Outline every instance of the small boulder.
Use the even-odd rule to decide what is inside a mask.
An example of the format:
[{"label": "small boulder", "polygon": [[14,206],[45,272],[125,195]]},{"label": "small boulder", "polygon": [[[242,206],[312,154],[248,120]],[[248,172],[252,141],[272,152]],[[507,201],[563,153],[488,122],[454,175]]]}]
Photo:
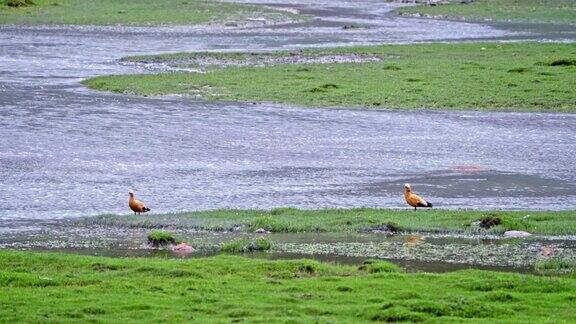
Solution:
[{"label": "small boulder", "polygon": [[511,238],[518,238],[531,236],[533,234],[523,231],[509,230],[511,231],[508,231],[504,232],[504,237]]},{"label": "small boulder", "polygon": [[260,228],[256,230],[255,233],[262,234],[267,234],[271,233],[267,230],[262,228]]},{"label": "small boulder", "polygon": [[173,252],[179,255],[184,255],[189,254],[195,251],[195,249],[191,246],[188,244],[183,242],[177,245],[172,246],[171,249]]}]

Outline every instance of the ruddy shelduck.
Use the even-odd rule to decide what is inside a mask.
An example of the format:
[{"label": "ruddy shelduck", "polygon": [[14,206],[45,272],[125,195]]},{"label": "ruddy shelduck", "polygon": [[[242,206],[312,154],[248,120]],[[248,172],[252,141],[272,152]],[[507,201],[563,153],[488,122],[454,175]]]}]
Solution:
[{"label": "ruddy shelduck", "polygon": [[405,184],[404,187],[404,195],[406,202],[416,210],[418,206],[419,207],[427,207],[431,208],[433,206],[432,203],[428,202],[424,199],[418,195],[413,193],[410,184]]},{"label": "ruddy shelduck", "polygon": [[136,199],[134,193],[131,189],[129,192],[129,199],[128,204],[130,208],[134,213],[139,213],[137,214],[144,213],[150,211],[150,208],[147,207],[144,202],[141,201]]}]

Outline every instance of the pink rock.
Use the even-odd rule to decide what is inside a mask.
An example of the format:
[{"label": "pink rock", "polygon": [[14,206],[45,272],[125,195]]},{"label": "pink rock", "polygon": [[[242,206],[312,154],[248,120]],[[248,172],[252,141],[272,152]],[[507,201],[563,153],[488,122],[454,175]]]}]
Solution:
[{"label": "pink rock", "polygon": [[171,247],[171,250],[177,254],[182,255],[188,254],[194,252],[195,249],[191,246],[186,243],[181,243],[177,245]]},{"label": "pink rock", "polygon": [[520,231],[512,230],[510,231],[508,231],[504,232],[504,237],[510,238],[514,238],[527,237],[532,235],[533,234],[524,231]]}]

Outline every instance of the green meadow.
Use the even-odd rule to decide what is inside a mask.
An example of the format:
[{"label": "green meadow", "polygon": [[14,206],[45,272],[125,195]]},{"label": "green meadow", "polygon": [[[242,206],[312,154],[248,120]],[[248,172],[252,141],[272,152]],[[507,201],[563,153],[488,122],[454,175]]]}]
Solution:
[{"label": "green meadow", "polygon": [[481,21],[493,21],[516,22],[568,24],[576,24],[576,2],[572,0],[476,0],[466,4],[455,3],[451,4],[435,6],[424,6],[402,7],[396,11],[402,15],[413,15],[417,14],[421,16],[427,17],[462,20]]},{"label": "green meadow", "polygon": [[[315,106],[380,109],[394,108],[403,109],[528,111],[537,112],[575,112],[576,107],[576,49],[573,44],[545,43],[463,43],[457,44],[436,44],[390,45],[307,50],[296,52],[280,52],[272,55],[299,55],[305,58],[317,58],[328,55],[345,57],[350,56],[375,59],[379,61],[358,63],[304,64],[281,64],[265,66],[207,67],[207,73],[175,72],[147,74],[102,76],[83,80],[83,84],[93,89],[146,96],[176,94],[199,96],[207,100],[225,100],[259,102],[277,102],[302,106]],[[198,57],[206,58],[207,53],[179,53],[164,55],[126,58],[127,62],[164,62],[175,67],[198,67]],[[221,54],[213,56],[220,60],[241,60],[243,53]]]},{"label": "green meadow", "polygon": [[399,322],[470,322],[539,323],[543,322],[566,323],[573,322],[576,297],[576,280],[572,275],[553,277],[471,270],[440,274],[420,273],[405,273],[394,265],[380,261],[368,261],[358,267],[321,263],[309,260],[273,261],[226,255],[197,259],[130,258],[126,259],[2,250],[0,257],[0,322],[181,322],[185,321],[202,322],[359,322],[376,321]]},{"label": "green meadow", "polygon": [[576,211],[479,211],[434,209],[414,211],[410,210],[370,209],[366,208],[356,209],[303,210],[292,208],[280,208],[271,210],[220,210],[170,214],[130,215],[105,215],[84,218],[77,221],[83,225],[102,225],[120,227],[197,229],[215,231],[227,231],[238,226],[250,232],[260,228],[273,232],[358,232],[369,231],[387,226],[398,231],[461,232],[481,230],[472,222],[494,220],[490,229],[491,233],[501,233],[507,230],[520,230],[538,234],[576,234]]},{"label": "green meadow", "polygon": [[265,18],[272,21],[295,19],[295,15],[253,5],[238,4],[206,0],[164,0],[160,1],[146,0],[125,1],[105,0],[33,0],[31,5],[19,7],[11,7],[6,4],[11,0],[0,0],[0,24],[23,24],[27,25],[50,24],[97,25],[119,25],[142,26],[171,25],[188,25],[214,23],[238,22],[252,17]]}]

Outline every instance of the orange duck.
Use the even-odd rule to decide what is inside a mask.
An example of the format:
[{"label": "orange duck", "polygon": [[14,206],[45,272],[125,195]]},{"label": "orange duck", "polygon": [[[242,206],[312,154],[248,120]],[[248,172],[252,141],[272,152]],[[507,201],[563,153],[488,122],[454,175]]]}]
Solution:
[{"label": "orange duck", "polygon": [[134,213],[139,213],[137,214],[144,213],[150,211],[150,208],[147,207],[144,202],[141,201],[136,199],[134,193],[131,189],[129,192],[129,199],[128,204],[130,208]]},{"label": "orange duck", "polygon": [[418,206],[419,207],[427,207],[431,208],[433,206],[432,203],[428,202],[424,199],[418,195],[412,193],[412,190],[410,184],[405,184],[404,187],[404,195],[406,202],[416,210]]}]

